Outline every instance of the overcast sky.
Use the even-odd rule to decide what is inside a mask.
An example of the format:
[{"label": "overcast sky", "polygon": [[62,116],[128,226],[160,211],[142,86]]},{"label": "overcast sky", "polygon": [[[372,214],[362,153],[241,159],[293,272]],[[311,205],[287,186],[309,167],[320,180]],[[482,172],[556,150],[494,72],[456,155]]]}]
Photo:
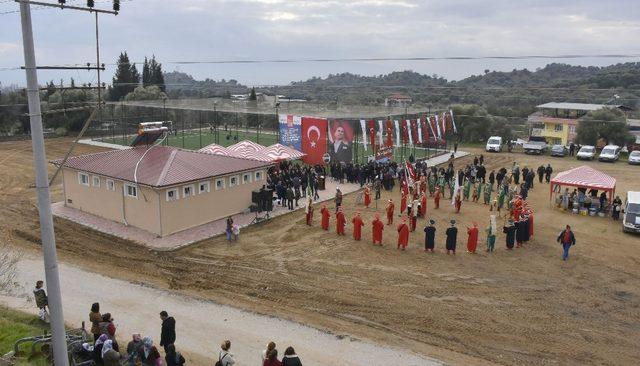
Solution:
[{"label": "overcast sky", "polygon": [[[640,61],[640,58],[598,58],[563,60],[505,60],[390,62],[351,62],[283,64],[210,64],[184,65],[171,63],[179,61],[334,58],[477,56],[586,54],[640,54],[640,0],[486,0],[364,0],[344,1],[322,0],[123,0],[119,16],[100,15],[101,58],[104,63],[114,63],[119,53],[125,49],[136,63],[154,54],[167,71],[179,70],[191,74],[198,79],[235,79],[248,85],[279,84],[342,72],[374,75],[408,69],[427,74],[438,74],[450,79],[459,79],[485,70],[535,69],[551,62],[601,66],[619,62]],[[88,13],[55,9],[33,10],[33,20],[38,64],[47,65],[95,62],[94,17]],[[0,14],[0,81],[3,85],[24,83],[24,72],[1,69],[23,65],[23,60],[19,13]],[[70,72],[39,72],[39,81],[71,77],[80,82],[96,82],[95,73],[74,71]],[[0,0],[0,13],[19,9],[14,1]],[[96,0],[97,7],[111,8],[111,0]],[[85,0],[67,0],[68,4],[83,5]],[[108,65],[107,80],[111,80],[114,68]]]}]

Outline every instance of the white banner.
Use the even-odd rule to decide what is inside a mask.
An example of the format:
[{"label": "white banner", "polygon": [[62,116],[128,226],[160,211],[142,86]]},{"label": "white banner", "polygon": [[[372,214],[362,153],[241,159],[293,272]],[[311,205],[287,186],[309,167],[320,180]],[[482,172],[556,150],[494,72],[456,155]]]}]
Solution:
[{"label": "white banner", "polygon": [[412,135],[411,124],[409,119],[405,120],[407,131],[408,133],[409,145],[413,145]]},{"label": "white banner", "polygon": [[362,133],[362,140],[365,152],[366,150],[367,152],[367,134],[366,121],[363,119],[361,119],[360,122]]},{"label": "white banner", "polygon": [[400,146],[400,133],[399,122],[398,120],[394,120],[396,140],[396,146]]},{"label": "white banner", "polygon": [[378,126],[379,128],[378,132],[379,140],[379,145],[381,149],[384,145],[383,136],[383,130],[384,132],[383,126],[383,122],[382,120],[378,120]]},{"label": "white banner", "polygon": [[418,118],[416,122],[418,134],[418,139],[419,143],[423,143],[422,131],[421,130],[421,120]]},{"label": "white banner", "polygon": [[457,135],[457,128],[455,122],[453,113],[451,109],[449,110],[452,121],[453,129],[455,134],[456,133]]},{"label": "white banner", "polygon": [[435,118],[437,131],[438,139],[441,139],[441,131],[438,116],[439,115],[435,114]]}]

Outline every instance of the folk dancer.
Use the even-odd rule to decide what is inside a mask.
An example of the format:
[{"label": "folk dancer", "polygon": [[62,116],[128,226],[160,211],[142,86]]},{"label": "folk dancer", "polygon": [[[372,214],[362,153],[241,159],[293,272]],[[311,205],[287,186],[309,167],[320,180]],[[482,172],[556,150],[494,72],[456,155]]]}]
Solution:
[{"label": "folk dancer", "polygon": [[[422,193],[421,197],[420,206],[420,217],[424,218],[426,217],[427,207],[427,199],[426,194]],[[437,188],[436,191],[438,190]]]},{"label": "folk dancer", "polygon": [[430,221],[429,219],[429,225],[424,228],[425,236],[425,252],[434,252],[435,244],[435,237],[436,229],[434,225],[435,225],[435,220],[431,219]]},{"label": "folk dancer", "polygon": [[322,216],[321,222],[321,226],[323,230],[329,230],[329,224],[330,216],[331,216],[330,212],[326,206],[326,204],[323,204],[320,213],[321,211],[321,218]]},{"label": "folk dancer", "polygon": [[380,215],[376,212],[375,217],[375,218],[372,222],[372,240],[374,245],[378,245],[382,246],[382,234],[384,229],[384,225],[382,221],[380,219]]},{"label": "folk dancer", "polygon": [[493,252],[495,248],[496,234],[496,215],[490,215],[490,220],[489,225],[486,229],[487,237],[487,252]]},{"label": "folk dancer", "polygon": [[338,235],[345,235],[346,219],[342,208],[341,206],[336,214],[336,231]]},{"label": "folk dancer", "polygon": [[401,191],[402,196],[401,197],[400,216],[404,215],[407,208],[407,201],[408,197],[407,193],[404,192],[406,191]]},{"label": "folk dancer", "polygon": [[369,206],[371,203],[371,190],[369,186],[370,185],[366,185],[364,191],[364,204],[366,208],[369,208]]},{"label": "folk dancer", "polygon": [[440,187],[437,187],[436,190],[434,197],[434,207],[435,209],[439,209],[440,195],[440,191],[441,193]]},{"label": "folk dancer", "polygon": [[446,246],[447,253],[448,255],[451,251],[455,256],[456,247],[457,243],[457,228],[455,227],[456,221],[451,219],[450,224],[451,222],[451,227],[449,227],[446,231]]},{"label": "folk dancer", "polygon": [[504,226],[503,227],[503,233],[507,234],[506,235],[505,238],[506,246],[508,250],[512,250],[514,246],[516,230],[516,227],[515,227],[512,219],[509,219],[507,224],[506,222]]},{"label": "folk dancer", "polygon": [[364,223],[361,217],[359,212],[356,212],[355,216],[352,218],[353,230],[353,236],[354,240],[359,241],[361,240],[362,227],[364,226]]},{"label": "folk dancer", "polygon": [[458,213],[459,213],[461,208],[462,202],[460,192],[459,190],[456,194],[455,199],[455,204],[454,202],[455,208],[455,212]]},{"label": "folk dancer", "polygon": [[393,216],[395,207],[394,203],[392,199],[389,199],[386,208],[387,221],[387,225],[392,225],[393,223]]},{"label": "folk dancer", "polygon": [[306,224],[311,227],[313,219],[313,214],[314,210],[312,197],[310,195],[306,197],[308,197],[307,204],[305,209],[306,217]]},{"label": "folk dancer", "polygon": [[408,243],[409,235],[409,228],[406,223],[407,223],[407,218],[403,216],[402,222],[397,228],[398,236],[397,249],[401,249],[404,251],[406,248]]},{"label": "folk dancer", "polygon": [[471,228],[467,228],[468,237],[467,246],[467,252],[470,253],[475,253],[476,251],[478,239],[478,230],[477,223],[473,221],[473,227]]}]

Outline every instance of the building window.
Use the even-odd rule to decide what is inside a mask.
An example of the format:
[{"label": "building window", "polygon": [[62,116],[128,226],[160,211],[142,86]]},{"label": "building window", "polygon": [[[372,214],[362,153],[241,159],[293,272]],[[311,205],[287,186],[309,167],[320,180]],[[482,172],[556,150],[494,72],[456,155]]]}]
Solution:
[{"label": "building window", "polygon": [[229,178],[229,187],[233,187],[238,185],[239,183],[239,176],[233,176]]},{"label": "building window", "polygon": [[570,125],[569,128],[569,132],[572,134],[576,133],[575,132],[575,127],[574,125]]},{"label": "building window", "polygon": [[106,183],[107,190],[111,191],[115,191],[115,182],[112,180],[107,178]]},{"label": "building window", "polygon": [[194,189],[192,185],[188,185],[190,186],[186,186],[182,187],[183,191],[183,198],[186,198],[194,195]]},{"label": "building window", "polygon": [[563,125],[561,124],[556,124],[555,127],[555,131],[559,132],[563,131]]},{"label": "building window", "polygon": [[208,182],[200,182],[199,185],[199,194],[206,193],[210,192],[210,182],[206,181]]},{"label": "building window", "polygon": [[166,201],[173,201],[179,199],[178,190],[176,189],[170,189],[166,191]]},{"label": "building window", "polygon": [[216,179],[215,184],[215,190],[221,190],[225,188],[225,180],[223,179]]},{"label": "building window", "polygon": [[259,171],[255,172],[255,181],[260,181],[261,179],[262,181],[263,173],[262,171]]},{"label": "building window", "polygon": [[252,179],[252,174],[250,173],[246,173],[242,175],[244,176],[243,177],[242,182],[244,184],[251,183]]},{"label": "building window", "polygon": [[86,186],[88,186],[90,185],[89,180],[89,175],[88,175],[84,173],[78,173],[78,178],[79,184]]},{"label": "building window", "polygon": [[129,197],[136,198],[138,198],[137,186],[128,184],[126,184],[125,187],[125,195]]},{"label": "building window", "polygon": [[100,187],[100,177],[98,176],[92,176],[92,180],[94,188],[95,187]]}]

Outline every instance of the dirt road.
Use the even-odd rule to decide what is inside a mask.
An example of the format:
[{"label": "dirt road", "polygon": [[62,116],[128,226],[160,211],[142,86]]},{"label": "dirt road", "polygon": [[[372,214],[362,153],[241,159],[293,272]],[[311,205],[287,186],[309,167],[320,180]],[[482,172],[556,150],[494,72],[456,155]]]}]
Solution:
[{"label": "dirt road", "polygon": [[[466,243],[464,227],[477,220],[483,227],[488,219],[488,209],[481,204],[465,202],[458,216],[445,200],[439,210],[433,210],[430,201],[429,215],[437,221],[437,254],[426,254],[421,251],[423,237],[420,232],[412,233],[409,251],[400,253],[395,250],[396,231],[386,226],[383,248],[371,247],[369,225],[361,242],[323,232],[318,226],[307,229],[302,216],[286,215],[245,230],[239,243],[230,246],[220,237],[171,253],[157,253],[116,238],[109,237],[56,218],[59,253],[64,261],[116,278],[139,282],[269,315],[279,316],[333,332],[409,348],[414,351],[452,364],[563,365],[605,364],[635,365],[640,353],[640,238],[622,233],[620,226],[607,219],[574,216],[550,208],[548,186],[537,184],[529,198],[535,210],[536,231],[533,241],[525,248],[509,252],[504,249],[504,236],[498,237],[496,254],[466,254],[462,249],[456,257],[443,254],[443,233],[450,218],[457,218],[461,232],[458,243]],[[28,142],[0,143],[0,158],[7,173],[0,177],[0,183],[7,192],[0,197],[0,226],[4,235],[20,248],[37,249],[38,231],[33,189],[28,188],[33,179]],[[534,168],[550,161],[556,172],[580,165],[574,160],[501,153],[485,155],[488,169],[510,166],[514,160]],[[632,188],[639,190],[640,169],[622,163],[610,164],[590,162],[592,166],[616,177],[620,196]],[[564,224],[572,224],[578,242],[566,264],[560,260],[561,251],[554,238]],[[64,155],[65,144],[60,140],[48,140],[47,145],[49,159]],[[355,211],[355,196],[346,196],[347,217]],[[359,207],[368,225],[375,210]],[[389,196],[399,201],[398,190],[391,194],[383,193],[381,205]],[[60,185],[54,187],[54,198],[60,200]],[[77,152],[97,151],[94,147],[80,147]],[[456,162],[456,166],[467,163],[471,157]],[[271,339],[266,330],[265,340]]]}]

